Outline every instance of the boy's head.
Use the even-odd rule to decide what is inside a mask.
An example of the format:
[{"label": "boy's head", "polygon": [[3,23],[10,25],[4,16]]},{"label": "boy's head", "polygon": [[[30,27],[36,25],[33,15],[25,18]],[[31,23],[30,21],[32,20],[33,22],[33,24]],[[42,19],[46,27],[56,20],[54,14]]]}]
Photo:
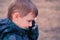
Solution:
[{"label": "boy's head", "polygon": [[34,18],[36,18],[38,14],[38,10],[35,5],[30,1],[32,0],[16,0],[15,2],[11,4],[8,10],[8,18],[11,20],[17,25],[23,28],[27,28],[31,26],[32,26],[32,21],[36,19]]}]

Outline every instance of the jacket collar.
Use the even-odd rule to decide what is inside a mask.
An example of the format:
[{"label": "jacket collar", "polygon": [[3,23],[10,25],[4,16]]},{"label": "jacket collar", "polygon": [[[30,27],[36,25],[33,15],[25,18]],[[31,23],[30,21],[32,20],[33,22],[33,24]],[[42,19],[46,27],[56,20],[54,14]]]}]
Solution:
[{"label": "jacket collar", "polygon": [[28,29],[24,29],[17,26],[17,25],[7,18],[6,21],[7,19],[7,23],[9,26],[10,27],[13,29],[17,30],[17,32],[19,32],[21,34],[25,34],[29,31],[29,27]]}]

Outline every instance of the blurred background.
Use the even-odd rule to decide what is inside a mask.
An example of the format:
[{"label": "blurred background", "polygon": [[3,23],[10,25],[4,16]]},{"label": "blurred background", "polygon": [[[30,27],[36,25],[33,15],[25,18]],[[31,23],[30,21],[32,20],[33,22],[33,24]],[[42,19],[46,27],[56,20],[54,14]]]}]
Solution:
[{"label": "blurred background", "polygon": [[[39,11],[38,18],[37,16],[37,20],[39,27],[39,36],[38,40],[60,40],[60,0],[32,0],[32,1],[37,7]],[[0,18],[4,18],[7,17],[7,12],[8,6],[9,6],[12,1],[13,3],[13,0],[0,0]]]}]

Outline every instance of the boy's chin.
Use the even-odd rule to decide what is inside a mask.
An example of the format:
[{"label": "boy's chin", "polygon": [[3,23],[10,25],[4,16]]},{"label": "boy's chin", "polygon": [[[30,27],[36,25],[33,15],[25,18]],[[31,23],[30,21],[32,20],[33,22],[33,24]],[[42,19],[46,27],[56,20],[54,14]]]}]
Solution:
[{"label": "boy's chin", "polygon": [[28,29],[33,27],[31,26],[27,27],[22,28],[24,29]]},{"label": "boy's chin", "polygon": [[27,27],[24,29],[29,29],[30,27],[31,26]]},{"label": "boy's chin", "polygon": [[22,29],[28,29],[30,27],[25,27]]}]

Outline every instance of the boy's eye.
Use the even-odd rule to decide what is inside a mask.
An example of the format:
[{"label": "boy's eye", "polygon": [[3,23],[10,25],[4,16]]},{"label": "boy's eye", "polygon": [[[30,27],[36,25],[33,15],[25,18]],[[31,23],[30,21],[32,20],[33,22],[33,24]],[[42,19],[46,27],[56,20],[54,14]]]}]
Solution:
[{"label": "boy's eye", "polygon": [[28,20],[28,22],[32,22],[34,20]]},{"label": "boy's eye", "polygon": [[31,22],[31,20],[28,20],[28,22]]},{"label": "boy's eye", "polygon": [[28,20],[28,22],[33,22],[35,20]]}]

